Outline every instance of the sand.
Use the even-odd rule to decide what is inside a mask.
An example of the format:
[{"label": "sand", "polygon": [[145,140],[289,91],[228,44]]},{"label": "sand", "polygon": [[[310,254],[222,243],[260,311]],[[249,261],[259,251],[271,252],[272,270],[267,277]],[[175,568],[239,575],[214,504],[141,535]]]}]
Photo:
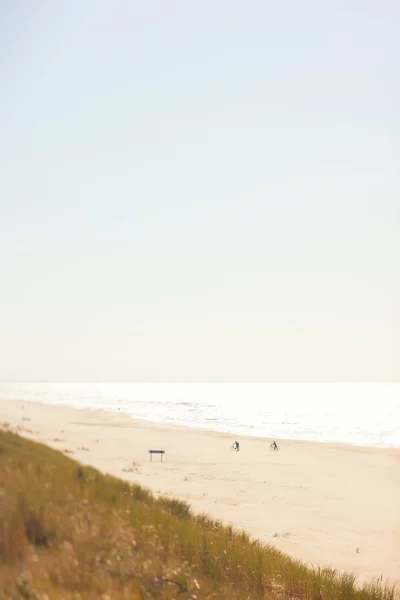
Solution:
[{"label": "sand", "polygon": [[[355,447],[347,445],[289,441],[280,441],[280,452],[268,451],[270,440],[255,438],[240,438],[241,452],[230,452],[233,436],[212,432],[134,420],[123,414],[44,405],[36,403],[0,400],[0,422],[6,422],[20,434],[66,452],[75,459],[110,474],[142,484],[155,492],[187,500],[196,512],[203,512],[241,529],[305,562],[355,572],[360,582],[381,578],[400,584],[400,450]],[[164,462],[156,455],[150,463],[148,449],[165,449]]]}]

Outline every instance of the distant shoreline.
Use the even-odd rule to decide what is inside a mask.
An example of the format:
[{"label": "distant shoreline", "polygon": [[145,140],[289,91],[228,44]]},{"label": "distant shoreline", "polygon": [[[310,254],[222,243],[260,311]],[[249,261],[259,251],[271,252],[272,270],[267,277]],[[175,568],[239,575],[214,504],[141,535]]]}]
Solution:
[{"label": "distant shoreline", "polygon": [[252,440],[264,443],[272,442],[274,440],[282,444],[288,443],[299,445],[309,445],[322,446],[349,450],[353,449],[380,451],[385,453],[393,451],[395,456],[400,450],[400,446],[387,446],[365,445],[350,442],[330,441],[321,441],[305,439],[264,436],[243,434],[232,432],[232,433],[204,427],[187,424],[174,423],[160,420],[152,420],[139,417],[133,416],[127,412],[110,408],[89,407],[85,406],[80,407],[65,403],[50,403],[27,399],[23,401],[15,399],[0,398],[0,407],[2,403],[18,403],[25,406],[32,405],[47,407],[75,410],[79,412],[87,412],[91,414],[99,413],[103,418],[106,415],[112,415],[116,417],[126,418],[130,424],[142,425],[147,427],[175,429],[178,431],[191,431],[199,434],[223,436],[229,438],[236,438],[244,440]]},{"label": "distant shoreline", "polygon": [[200,430],[226,433],[242,437],[306,441],[321,443],[350,444],[357,447],[400,448],[400,424],[398,420],[398,400],[400,393],[400,384],[390,384],[201,384],[108,384],[90,383],[0,384],[0,398],[43,402],[49,405],[66,405],[84,409],[115,411],[126,414],[132,419],[182,426]]}]

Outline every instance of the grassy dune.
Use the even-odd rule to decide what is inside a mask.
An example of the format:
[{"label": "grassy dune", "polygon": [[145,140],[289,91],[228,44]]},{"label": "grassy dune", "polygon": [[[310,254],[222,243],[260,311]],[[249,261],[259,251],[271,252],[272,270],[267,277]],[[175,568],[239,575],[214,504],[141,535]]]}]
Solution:
[{"label": "grassy dune", "polygon": [[356,588],[352,574],[341,575],[330,569],[311,569],[271,547],[250,540],[247,535],[224,526],[204,515],[193,515],[188,505],[182,501],[155,497],[146,489],[100,473],[92,468],[82,466],[61,453],[8,432],[0,432],[0,600],[6,598],[31,600],[128,599],[132,600],[157,599],[199,599],[214,598],[220,600],[274,599],[323,600],[393,600],[400,598],[393,590],[378,583]]}]

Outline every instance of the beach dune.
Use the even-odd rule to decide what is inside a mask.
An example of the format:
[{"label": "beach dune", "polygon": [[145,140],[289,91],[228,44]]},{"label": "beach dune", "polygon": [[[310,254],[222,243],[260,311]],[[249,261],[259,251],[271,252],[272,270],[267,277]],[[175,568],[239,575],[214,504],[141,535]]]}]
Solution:
[{"label": "beach dune", "polygon": [[[122,414],[26,402],[23,409],[21,402],[0,400],[0,425],[65,452],[77,460],[124,479],[140,483],[157,493],[187,500],[195,511],[206,513],[247,532],[263,542],[272,544],[294,557],[309,563],[355,572],[360,582],[382,578],[400,584],[400,450],[355,447],[347,445],[289,441],[280,441],[280,452],[269,452],[270,440],[255,438],[240,438],[241,452],[230,452],[230,446],[235,438],[230,435],[134,420]],[[164,449],[166,454],[162,463],[156,454],[150,462],[149,449]]]}]

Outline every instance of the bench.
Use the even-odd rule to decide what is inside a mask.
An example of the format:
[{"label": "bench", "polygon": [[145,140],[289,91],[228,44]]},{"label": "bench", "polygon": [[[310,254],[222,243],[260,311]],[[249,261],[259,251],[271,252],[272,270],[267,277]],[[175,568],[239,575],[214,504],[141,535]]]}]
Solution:
[{"label": "bench", "polygon": [[152,461],[152,455],[155,454],[160,454],[161,456],[161,462],[163,462],[163,455],[165,454],[165,450],[149,450],[150,457],[150,461]]}]

